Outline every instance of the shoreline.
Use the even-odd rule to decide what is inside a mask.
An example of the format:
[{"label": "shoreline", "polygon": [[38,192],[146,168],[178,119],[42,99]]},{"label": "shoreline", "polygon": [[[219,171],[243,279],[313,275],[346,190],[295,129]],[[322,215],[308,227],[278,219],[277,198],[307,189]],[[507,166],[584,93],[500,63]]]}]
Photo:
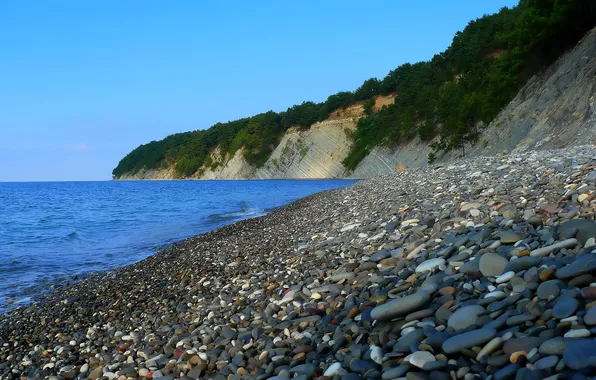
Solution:
[{"label": "shoreline", "polygon": [[[181,182],[156,187],[137,182],[124,187],[106,182],[83,182],[80,189],[103,189],[107,192],[111,191],[126,200],[126,193],[141,191],[139,195],[129,196],[128,201],[132,204],[136,203],[141,211],[127,219],[120,208],[102,208],[102,216],[91,225],[104,226],[112,232],[106,234],[110,240],[104,241],[102,228],[77,228],[72,220],[66,219],[52,224],[72,225],[72,230],[78,230],[82,236],[74,233],[62,238],[66,232],[40,225],[35,227],[44,228],[43,235],[62,239],[45,250],[43,246],[27,261],[30,265],[19,267],[17,258],[26,258],[28,247],[25,240],[7,253],[9,258],[4,265],[6,277],[0,280],[0,314],[20,305],[27,305],[51,291],[71,284],[91,274],[131,264],[164,249],[169,245],[245,218],[261,215],[311,193],[330,188],[350,185],[355,182],[334,180],[314,182],[295,181],[291,182],[209,183],[186,186]],[[176,205],[167,199],[154,205],[144,204],[145,194],[150,194],[159,189],[172,189],[169,193],[180,194]],[[46,186],[24,187],[50,193],[55,189],[67,188],[71,183],[53,183]],[[15,236],[26,231],[28,226],[16,222],[8,226],[9,235],[14,232]],[[164,214],[160,217],[146,217],[151,211],[156,213],[169,208],[185,219],[178,219],[175,213]],[[111,206],[115,203],[109,199],[95,199],[94,204]],[[15,221],[26,222],[17,211],[27,208],[16,206],[13,217]],[[49,265],[47,269],[35,264],[42,261]],[[193,199],[193,210],[184,206]],[[118,225],[112,226],[109,221],[115,218]],[[214,194],[206,199],[199,194]],[[92,267],[84,266],[84,262],[92,262]],[[200,204],[209,204],[209,207],[196,207]],[[7,249],[13,247],[9,238]],[[219,190],[209,189],[221,189],[225,192],[218,196]],[[264,199],[258,194],[270,194]],[[78,254],[70,256],[70,249]],[[194,194],[185,195],[185,191],[190,191]],[[288,189],[279,194],[278,189]],[[9,186],[8,190],[20,188]],[[17,267],[13,272],[13,261]],[[67,259],[62,261],[63,252]],[[44,280],[35,282],[36,277]],[[43,255],[47,250],[51,255]],[[34,208],[35,202],[29,202]]]},{"label": "shoreline", "polygon": [[[265,214],[242,219],[236,221],[199,234],[184,238],[168,244],[161,244],[162,248],[146,257],[138,261],[118,267],[103,270],[99,270],[84,274],[79,274],[75,275],[76,279],[73,278],[65,279],[63,283],[53,283],[49,285],[55,288],[37,298],[32,298],[31,302],[26,304],[13,307],[9,304],[4,313],[0,312],[0,322],[4,316],[9,318],[11,313],[21,311],[30,307],[43,306],[43,304],[50,302],[49,298],[55,299],[60,297],[60,291],[67,290],[72,287],[83,281],[93,281],[102,279],[109,276],[111,272],[116,272],[124,270],[128,267],[140,264],[144,261],[152,257],[171,250],[176,250],[178,245],[190,240],[195,239],[208,234],[215,233],[219,230],[247,220],[265,217],[275,211],[291,205],[308,197],[329,191],[338,190],[336,189],[329,189],[320,191],[303,197],[284,205],[271,208],[264,210]],[[208,180],[211,181],[221,181],[219,180]],[[146,180],[137,180],[141,182]],[[354,184],[346,186],[348,187]]]},{"label": "shoreline", "polygon": [[[570,333],[585,345],[592,333],[587,312],[591,282],[575,284],[564,274],[575,261],[596,256],[580,231],[593,232],[590,222],[565,235],[558,226],[575,218],[593,220],[595,213],[596,147],[577,147],[554,151],[531,152],[499,157],[476,157],[435,167],[416,168],[356,182],[348,187],[316,193],[271,211],[266,215],[240,221],[179,242],[137,263],[88,277],[36,303],[0,316],[0,376],[9,379],[22,375],[37,379],[59,374],[62,378],[164,378],[284,378],[399,378],[410,372],[439,379],[465,372],[482,378],[503,371],[499,376],[527,370],[546,377],[575,370],[574,365],[590,374],[593,369],[563,355],[568,347],[581,359],[583,354],[569,340],[550,351],[542,345]],[[544,298],[536,294],[541,284],[556,280],[562,289]],[[532,251],[563,241],[567,244],[542,256],[527,255]],[[560,302],[578,304],[564,317],[555,306]],[[556,365],[537,368],[536,362],[556,355]],[[587,271],[585,281],[594,281],[595,268]],[[574,316],[577,323],[566,324],[560,320]],[[543,235],[552,228],[551,241]]]}]

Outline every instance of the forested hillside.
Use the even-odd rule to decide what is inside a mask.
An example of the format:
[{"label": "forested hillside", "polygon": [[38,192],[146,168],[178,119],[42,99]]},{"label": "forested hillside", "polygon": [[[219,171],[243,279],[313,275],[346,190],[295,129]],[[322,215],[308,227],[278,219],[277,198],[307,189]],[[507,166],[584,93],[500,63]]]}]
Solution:
[{"label": "forested hillside", "polygon": [[[436,153],[456,149],[465,149],[465,145],[475,141],[481,128],[489,123],[516,94],[528,79],[550,64],[565,51],[574,46],[587,31],[596,25],[596,2],[589,0],[522,0],[517,7],[471,21],[463,31],[456,34],[450,47],[427,62],[401,65],[382,79],[370,78],[353,92],[341,92],[330,96],[323,103],[305,102],[278,113],[271,111],[251,117],[226,123],[219,123],[208,129],[177,134],[139,146],[122,159],[112,174],[117,178],[125,174],[133,174],[143,169],[158,169],[173,166],[177,177],[191,176],[203,166],[215,167],[222,162],[213,162],[210,153],[218,146],[222,157],[242,149],[244,158],[257,168],[265,163],[289,127],[308,129],[315,122],[327,119],[332,112],[360,103],[365,109],[352,135],[353,145],[343,164],[350,171],[377,145],[394,146],[418,135],[424,140],[433,142],[434,152],[429,155],[429,160],[433,160]],[[374,96],[396,94],[394,103],[377,110],[373,108]]]}]

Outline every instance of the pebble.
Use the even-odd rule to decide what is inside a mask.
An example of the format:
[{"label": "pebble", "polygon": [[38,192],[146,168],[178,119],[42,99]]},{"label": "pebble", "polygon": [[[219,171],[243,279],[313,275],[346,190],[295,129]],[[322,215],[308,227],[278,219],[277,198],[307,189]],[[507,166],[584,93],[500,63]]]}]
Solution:
[{"label": "pebble", "polygon": [[561,268],[556,271],[556,277],[560,279],[567,279],[591,272],[596,270],[596,254],[589,254],[580,257],[572,263]]},{"label": "pebble", "polygon": [[342,364],[338,362],[331,364],[325,371],[323,375],[327,377],[340,376],[347,374],[346,370],[342,368]]},{"label": "pebble", "polygon": [[508,263],[507,259],[497,254],[487,253],[480,257],[479,264],[479,268],[481,273],[485,276],[489,276],[494,277],[499,276],[503,274]]},{"label": "pebble", "polygon": [[499,235],[501,243],[506,244],[512,244],[517,242],[523,238],[519,235],[511,231],[505,230],[507,231],[504,231]]},{"label": "pebble", "polygon": [[485,313],[486,311],[484,307],[477,305],[471,305],[462,308],[458,310],[451,315],[448,320],[448,326],[456,330],[460,330],[476,324],[479,316]]},{"label": "pebble", "polygon": [[503,339],[499,337],[496,337],[491,340],[479,351],[476,360],[480,361],[479,360],[483,357],[485,357],[497,350],[503,343]]},{"label": "pebble", "polygon": [[547,356],[540,359],[533,364],[537,368],[535,369],[541,370],[551,368],[556,366],[559,360],[558,356],[552,355],[551,356]]},{"label": "pebble", "polygon": [[429,352],[425,351],[415,351],[410,357],[409,362],[413,365],[417,367],[423,369],[424,365],[430,362],[432,362],[436,360],[433,354]]},{"label": "pebble", "polygon": [[589,367],[596,367],[596,342],[593,340],[582,340],[584,339],[571,342],[565,349],[563,355],[563,360],[566,366],[574,370],[580,370]]},{"label": "pebble", "polygon": [[445,353],[452,354],[460,351],[464,349],[483,344],[495,337],[497,331],[491,328],[483,328],[481,329],[475,330],[463,333],[455,336],[448,339],[443,343],[442,348]]},{"label": "pebble", "polygon": [[440,266],[445,265],[446,261],[442,258],[436,258],[425,261],[416,267],[416,271],[417,273],[421,273],[434,270],[436,268]]},{"label": "pebble", "polygon": [[586,182],[587,174],[596,172],[596,147],[580,147],[569,150],[529,152],[494,157],[470,158],[441,166],[410,170],[359,182],[348,188],[316,194],[258,218],[245,220],[181,242],[134,265],[92,275],[57,289],[43,301],[13,308],[10,317],[0,316],[0,378],[43,378],[56,379],[212,378],[217,380],[313,378],[328,379],[498,379],[583,378],[594,375],[596,320],[596,255],[594,249],[596,201],[580,195],[593,193],[596,179]]},{"label": "pebble", "polygon": [[393,300],[385,304],[375,307],[371,312],[371,317],[376,320],[382,321],[386,320],[390,320],[397,317],[406,315],[421,308],[430,301],[430,294],[421,290],[416,293],[405,297]]},{"label": "pebble", "polygon": [[551,280],[541,283],[537,290],[537,294],[538,298],[545,300],[551,300],[559,296],[560,290],[557,280]]},{"label": "pebble", "polygon": [[552,316],[558,319],[566,318],[572,315],[576,311],[579,306],[579,302],[573,298],[563,298],[556,303],[553,309]]},{"label": "pebble", "polygon": [[530,252],[530,256],[536,256],[540,257],[548,255],[557,249],[573,247],[577,245],[578,243],[577,239],[571,238],[548,246],[536,249]]},{"label": "pebble", "polygon": [[515,276],[515,272],[511,271],[504,273],[496,278],[495,281],[497,284],[504,283],[509,281]]},{"label": "pebble", "polygon": [[589,308],[584,316],[584,322],[588,325],[596,325],[596,307],[592,307],[590,308]]}]

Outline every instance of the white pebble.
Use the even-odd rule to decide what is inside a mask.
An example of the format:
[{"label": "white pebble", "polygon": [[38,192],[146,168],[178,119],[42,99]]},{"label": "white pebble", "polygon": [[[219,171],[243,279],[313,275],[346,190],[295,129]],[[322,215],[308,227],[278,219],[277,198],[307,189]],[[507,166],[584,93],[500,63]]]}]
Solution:
[{"label": "white pebble", "polygon": [[576,330],[571,330],[566,333],[565,333],[564,337],[570,338],[574,338],[589,337],[590,335],[590,331],[586,329],[574,329]]},{"label": "white pebble", "polygon": [[512,279],[515,275],[515,272],[511,271],[510,271],[503,274],[496,278],[495,282],[499,284],[502,283],[507,282]]}]

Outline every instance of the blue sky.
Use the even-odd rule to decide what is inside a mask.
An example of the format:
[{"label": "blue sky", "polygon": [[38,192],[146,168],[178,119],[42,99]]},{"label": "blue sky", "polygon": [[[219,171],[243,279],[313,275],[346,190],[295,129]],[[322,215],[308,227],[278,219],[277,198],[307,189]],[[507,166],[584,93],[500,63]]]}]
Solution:
[{"label": "blue sky", "polygon": [[368,77],[382,77],[402,63],[427,60],[448,46],[455,32],[463,29],[470,20],[518,3],[512,0],[404,1],[387,0],[370,3],[359,1],[175,1],[131,0],[125,1],[9,0],[0,2],[0,181],[107,180],[120,158],[138,145],[178,132],[206,128],[219,121],[227,121],[269,110],[280,111],[305,100],[322,101],[329,95],[344,90],[354,90]]}]

